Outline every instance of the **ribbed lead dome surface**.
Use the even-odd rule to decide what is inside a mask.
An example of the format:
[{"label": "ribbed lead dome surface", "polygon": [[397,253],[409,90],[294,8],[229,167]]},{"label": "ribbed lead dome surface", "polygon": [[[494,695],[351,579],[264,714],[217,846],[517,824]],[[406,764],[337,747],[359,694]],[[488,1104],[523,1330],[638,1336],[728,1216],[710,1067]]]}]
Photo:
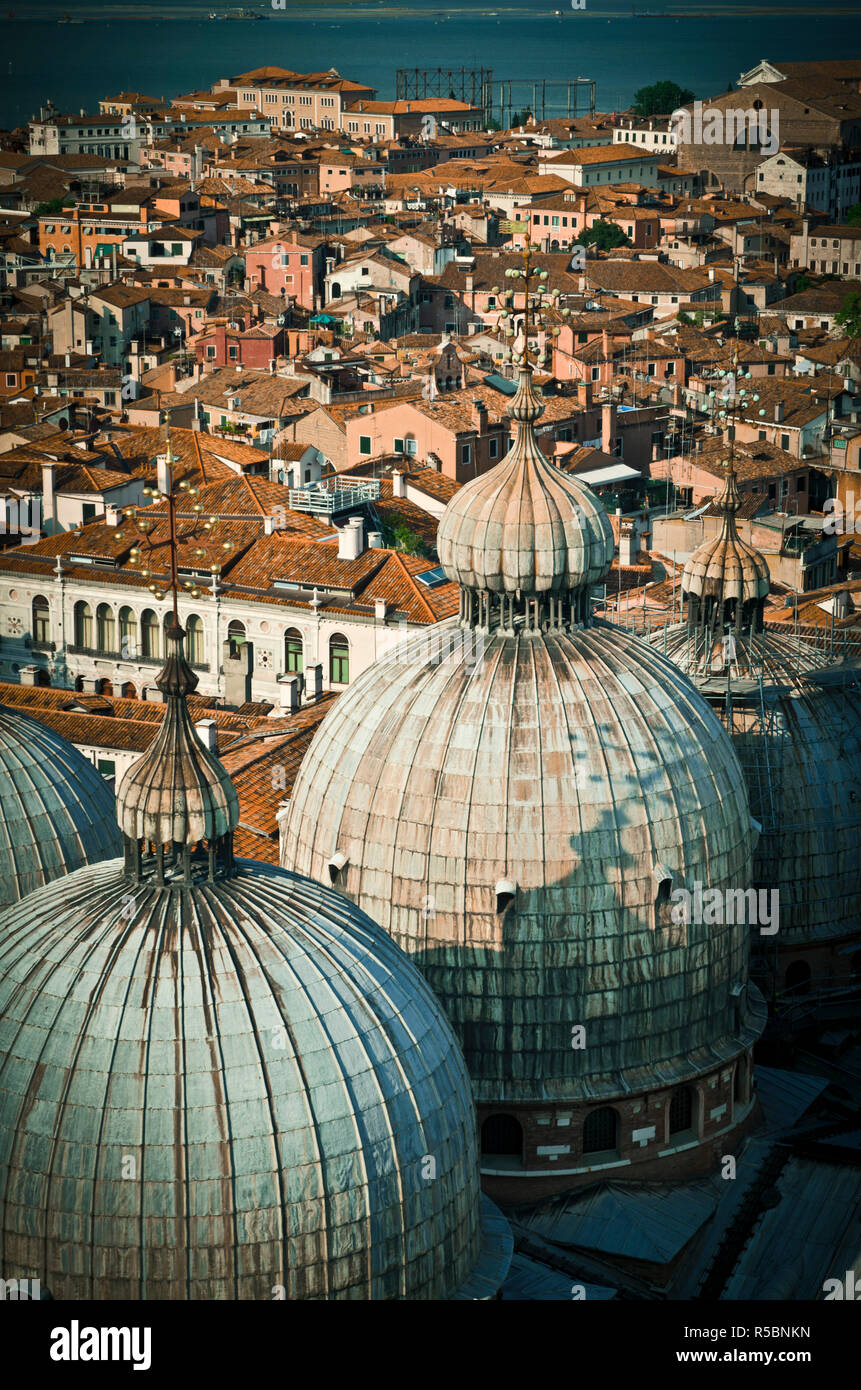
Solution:
[{"label": "ribbed lead dome surface", "polygon": [[239,877],[189,890],[129,883],[116,862],[82,870],[66,879],[61,897],[47,888],[5,914],[0,925],[0,1264],[4,1277],[39,1277],[56,1298],[271,1299],[278,1284],[294,1299],[445,1298],[474,1273],[482,1243],[474,1112],[467,1073],[453,1033],[424,980],[391,941],[353,906],[322,886],[246,860]]},{"label": "ribbed lead dome surface", "polygon": [[[321,880],[339,855],[338,888],[369,912],[419,964],[460,1034],[478,1101],[588,1098],[685,1078],[750,1044],[756,1030],[737,1016],[734,989],[744,989],[749,954],[744,924],[677,924],[668,920],[667,892],[678,887],[745,888],[750,884],[751,834],[747,792],[731,743],[708,705],[672,663],[616,627],[598,624],[570,633],[489,634],[476,660],[475,633],[452,631],[452,651],[435,664],[418,642],[373,665],[343,694],[316,734],[296,779],[284,836],[282,862]],[[497,884],[516,884],[511,907],[497,901]],[[572,1029],[582,1023],[588,1032],[584,1050],[572,1047]]]},{"label": "ribbed lead dome surface", "polygon": [[[729,673],[736,688],[730,699],[731,718],[727,718],[725,695],[714,696],[718,713],[727,721],[749,785],[752,814],[763,826],[754,857],[754,883],[780,892],[780,942],[832,938],[861,929],[861,668],[827,662],[827,656],[789,634],[771,628],[739,638],[728,652],[722,636],[704,636],[679,625],[651,639],[692,679],[724,684]],[[754,685],[755,691],[740,698],[738,684]]]},{"label": "ribbed lead dome surface", "polygon": [[88,864],[115,857],[120,848],[112,790],[93,766],[64,738],[22,712],[4,707],[0,709],[0,906],[13,903],[42,886]]}]

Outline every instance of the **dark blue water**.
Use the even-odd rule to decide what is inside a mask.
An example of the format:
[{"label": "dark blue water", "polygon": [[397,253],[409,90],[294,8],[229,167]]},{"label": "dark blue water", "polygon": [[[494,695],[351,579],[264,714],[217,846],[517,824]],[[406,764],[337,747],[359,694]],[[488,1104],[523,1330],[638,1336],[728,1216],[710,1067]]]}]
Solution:
[{"label": "dark blue water", "polygon": [[[786,5],[770,0],[751,5],[710,4],[707,0],[644,0],[636,8],[670,13],[671,19],[631,19],[631,7],[616,0],[586,0],[586,10],[572,10],[569,0],[496,0],[463,0],[443,10],[438,0],[336,0],[306,5],[287,0],[287,11],[275,10],[264,0],[253,8],[269,16],[263,23],[210,21],[208,11],[228,9],[225,0],[97,4],[62,2],[14,8],[15,19],[0,19],[0,124],[8,127],[28,119],[49,96],[62,110],[96,109],[98,99],[125,88],[167,98],[266,63],[298,70],[338,69],[343,74],[372,84],[382,97],[393,97],[396,68],[414,66],[483,66],[493,69],[494,79],[565,80],[582,75],[596,80],[598,110],[624,109],[639,86],[665,77],[705,97],[723,92],[762,57],[792,60],[855,56],[861,47],[861,9],[858,0]],[[56,19],[65,9],[85,23],[59,26]]]}]

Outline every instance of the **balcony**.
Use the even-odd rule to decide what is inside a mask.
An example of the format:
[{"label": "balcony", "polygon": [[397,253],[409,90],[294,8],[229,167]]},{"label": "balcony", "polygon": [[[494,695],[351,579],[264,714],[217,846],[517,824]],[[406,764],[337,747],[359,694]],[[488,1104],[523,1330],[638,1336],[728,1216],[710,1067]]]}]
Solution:
[{"label": "balcony", "polygon": [[[74,644],[70,644],[67,649],[69,655],[85,656],[93,659],[113,661],[127,665],[140,666],[149,665],[159,667],[164,664],[164,657],[144,655],[127,656],[120,651],[116,651]],[[189,661],[189,665],[194,670],[209,673],[211,664]]]},{"label": "balcony", "polygon": [[381,486],[379,479],[364,479],[345,477],[331,482],[319,482],[301,489],[289,489],[288,504],[291,510],[309,513],[315,515],[331,515],[379,499]]}]

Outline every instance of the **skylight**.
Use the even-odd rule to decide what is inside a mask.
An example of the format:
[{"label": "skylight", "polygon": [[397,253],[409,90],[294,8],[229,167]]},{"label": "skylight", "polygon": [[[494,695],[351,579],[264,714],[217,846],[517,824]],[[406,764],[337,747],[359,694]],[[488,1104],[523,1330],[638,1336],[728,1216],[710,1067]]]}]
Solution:
[{"label": "skylight", "polygon": [[429,588],[433,588],[438,586],[447,582],[447,577],[442,566],[438,566],[415,576],[417,581]]}]

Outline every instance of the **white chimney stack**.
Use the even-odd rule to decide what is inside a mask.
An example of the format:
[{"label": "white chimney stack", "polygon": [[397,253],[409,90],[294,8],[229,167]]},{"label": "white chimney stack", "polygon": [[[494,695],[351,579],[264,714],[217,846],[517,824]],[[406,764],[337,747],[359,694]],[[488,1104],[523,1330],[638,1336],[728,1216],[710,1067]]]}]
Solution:
[{"label": "white chimney stack", "polygon": [[106,504],[105,509],[105,522],[110,527],[118,527],[120,520],[120,509],[114,506]]},{"label": "white chimney stack", "polygon": [[166,494],[170,494],[172,490],[172,484],[171,471],[168,462],[167,454],[157,456],[157,486],[160,493]]},{"label": "white chimney stack", "polygon": [[393,471],[392,478],[393,496],[397,498],[403,498],[405,495],[404,474],[398,471]]},{"label": "white chimney stack", "polygon": [[55,498],[54,493],[56,473],[56,463],[52,461],[43,461],[41,466],[42,482],[42,501],[43,523],[47,528],[47,523],[55,521]]},{"label": "white chimney stack", "polygon": [[351,517],[345,526],[339,529],[338,556],[340,560],[350,561],[358,559],[363,551],[363,533],[364,523],[362,517]]},{"label": "white chimney stack", "polygon": [[217,723],[212,719],[203,719],[194,724],[201,742],[210,752],[217,753]]}]

